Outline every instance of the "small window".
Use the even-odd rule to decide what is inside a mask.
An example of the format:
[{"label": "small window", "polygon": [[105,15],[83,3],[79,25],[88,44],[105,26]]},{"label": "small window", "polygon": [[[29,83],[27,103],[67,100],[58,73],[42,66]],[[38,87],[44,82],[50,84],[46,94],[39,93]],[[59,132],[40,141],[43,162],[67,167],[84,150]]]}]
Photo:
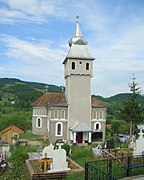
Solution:
[{"label": "small window", "polygon": [[56,136],[62,136],[63,132],[63,124],[61,122],[57,122],[59,123],[56,123]]},{"label": "small window", "polygon": [[75,70],[75,62],[72,62],[72,69]]},{"label": "small window", "polygon": [[96,130],[100,130],[101,128],[101,123],[100,122],[96,122],[94,125],[94,129]]},{"label": "small window", "polygon": [[89,63],[86,63],[86,70],[89,70]]},{"label": "small window", "polygon": [[36,121],[36,126],[37,128],[41,128],[42,126],[42,120],[39,116]]}]

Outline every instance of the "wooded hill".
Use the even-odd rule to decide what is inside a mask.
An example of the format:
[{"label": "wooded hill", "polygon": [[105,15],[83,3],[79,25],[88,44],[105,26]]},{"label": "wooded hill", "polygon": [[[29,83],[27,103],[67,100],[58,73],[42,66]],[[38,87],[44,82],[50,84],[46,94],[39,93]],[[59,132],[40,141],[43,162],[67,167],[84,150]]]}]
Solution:
[{"label": "wooded hill", "polygon": [[[9,126],[10,125],[14,124],[23,129],[24,130],[31,129],[31,116],[32,108],[31,104],[46,91],[46,86],[48,86],[48,91],[51,92],[61,92],[63,88],[55,85],[41,83],[33,82],[22,81],[22,80],[11,78],[0,78],[0,131],[4,128]],[[121,93],[123,94],[118,94],[108,98],[106,98],[99,96],[94,96],[98,99],[107,102],[111,104],[111,106],[108,110],[108,122],[112,122],[113,119],[115,121],[119,119],[118,115],[119,109],[122,105],[124,100],[128,98],[130,94],[126,93]],[[139,96],[139,100],[142,106],[144,107],[144,96]]]}]

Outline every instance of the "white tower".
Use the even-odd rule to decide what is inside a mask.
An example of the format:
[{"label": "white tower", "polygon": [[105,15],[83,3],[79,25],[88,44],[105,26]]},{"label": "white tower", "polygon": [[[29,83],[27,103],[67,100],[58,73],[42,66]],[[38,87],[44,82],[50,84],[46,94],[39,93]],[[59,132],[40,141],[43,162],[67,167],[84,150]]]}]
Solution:
[{"label": "white tower", "polygon": [[66,85],[66,96],[69,108],[68,111],[69,116],[68,117],[68,127],[70,128],[77,123],[80,122],[84,123],[87,127],[91,128],[91,79],[93,75],[93,62],[94,58],[93,57],[90,53],[87,47],[87,42],[82,35],[80,28],[78,18],[79,18],[77,15],[76,30],[75,35],[69,40],[69,44],[70,48],[68,53],[64,61],[63,62],[65,68],[64,73],[65,71],[64,77],[65,75]]}]

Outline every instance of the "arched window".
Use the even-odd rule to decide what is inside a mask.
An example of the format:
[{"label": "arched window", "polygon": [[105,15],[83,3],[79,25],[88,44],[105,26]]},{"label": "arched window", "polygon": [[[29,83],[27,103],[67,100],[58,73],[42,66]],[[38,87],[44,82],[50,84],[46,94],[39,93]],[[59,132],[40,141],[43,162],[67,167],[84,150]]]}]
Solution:
[{"label": "arched window", "polygon": [[61,110],[61,119],[65,119],[65,111],[63,110]]},{"label": "arched window", "polygon": [[95,109],[93,112],[93,119],[98,119],[97,116],[97,111]]},{"label": "arched window", "polygon": [[99,129],[99,124],[97,122],[96,127],[96,129]]},{"label": "arched window", "polygon": [[59,112],[60,111],[56,110],[54,112],[54,119],[58,119],[59,117]]},{"label": "arched window", "polygon": [[103,111],[99,111],[99,119],[103,119]]},{"label": "arched window", "polygon": [[36,120],[36,126],[37,128],[41,128],[42,126],[42,120],[39,116]]},{"label": "arched window", "polygon": [[75,70],[75,62],[72,62],[72,70]]},{"label": "arched window", "polygon": [[96,131],[101,129],[101,123],[100,122],[96,122],[94,125],[94,130],[96,130]]},{"label": "arched window", "polygon": [[89,63],[86,63],[86,70],[89,70]]},{"label": "arched window", "polygon": [[62,136],[63,134],[63,124],[61,122],[57,122],[56,125],[55,132],[56,136]]}]

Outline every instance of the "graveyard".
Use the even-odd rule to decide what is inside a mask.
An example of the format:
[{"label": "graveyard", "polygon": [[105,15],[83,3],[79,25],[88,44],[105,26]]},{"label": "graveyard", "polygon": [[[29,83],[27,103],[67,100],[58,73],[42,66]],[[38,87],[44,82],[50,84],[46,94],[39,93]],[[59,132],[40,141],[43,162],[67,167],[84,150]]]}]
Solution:
[{"label": "graveyard", "polygon": [[[105,148],[102,143],[93,144],[86,146],[81,146],[75,145],[71,146],[71,152],[67,155],[66,150],[62,149],[62,145],[54,146],[53,144],[49,144],[47,140],[45,141],[37,137],[39,139],[33,139],[32,144],[27,144],[20,146],[15,144],[12,149],[13,149],[11,157],[7,157],[5,160],[9,165],[4,173],[2,177],[6,177],[11,174],[12,177],[19,175],[23,176],[23,179],[29,179],[34,174],[48,174],[60,172],[64,172],[67,179],[71,180],[76,179],[84,179],[86,171],[85,167],[85,163],[90,162],[95,162],[95,167],[102,168],[102,170],[106,170],[107,165],[112,163],[112,171],[115,176],[123,177],[126,172],[129,173],[127,169],[127,161],[131,162],[131,167],[133,167],[130,174],[136,175],[138,171],[141,175],[144,169],[143,164],[144,164],[143,151],[144,150],[143,143],[144,138],[143,137],[144,134],[142,130],[140,130],[139,135],[137,139],[132,139],[130,143],[127,142],[115,143],[110,142],[110,144],[106,143]],[[31,173],[27,168],[29,165],[30,163],[31,169]],[[133,156],[132,160],[128,159],[128,157],[132,157]],[[142,158],[137,159],[138,156]],[[32,140],[27,140],[30,142]],[[38,145],[41,144],[41,146]],[[12,168],[15,167],[15,169]]]}]

